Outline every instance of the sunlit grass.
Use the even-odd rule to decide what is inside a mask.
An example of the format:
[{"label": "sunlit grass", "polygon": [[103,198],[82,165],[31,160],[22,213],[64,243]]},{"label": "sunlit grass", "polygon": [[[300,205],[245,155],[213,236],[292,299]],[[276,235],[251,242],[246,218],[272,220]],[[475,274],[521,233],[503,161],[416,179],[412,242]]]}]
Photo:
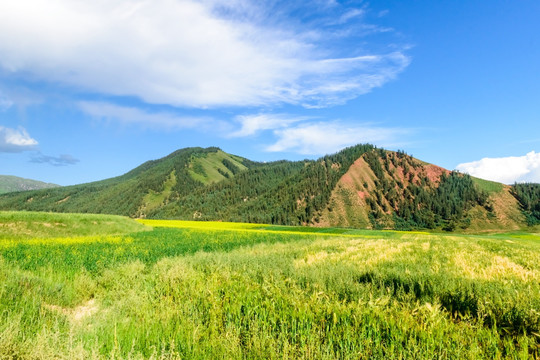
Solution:
[{"label": "sunlit grass", "polygon": [[77,237],[69,237],[47,238],[39,238],[16,240],[6,239],[8,240],[0,240],[0,248],[4,249],[28,245],[32,246],[40,245],[51,246],[64,245],[62,246],[103,243],[111,244],[124,243],[130,243],[134,240],[130,237],[114,236],[79,236]]},{"label": "sunlit grass", "polygon": [[399,236],[403,234],[412,235],[429,235],[430,233],[418,231],[407,231],[385,230],[376,231],[368,230],[341,228],[324,228],[310,227],[261,224],[228,222],[206,221],[167,220],[136,219],[140,223],[148,226],[157,227],[186,229],[217,230],[242,231],[253,231],[261,233],[286,234],[301,234],[321,236],[323,237],[328,236],[335,237],[336,235],[342,237],[373,237],[375,233],[382,237],[392,237]]},{"label": "sunlit grass", "polygon": [[0,240],[5,239],[13,240],[18,239],[48,238],[108,235],[122,235],[140,231],[148,230],[141,224],[131,219],[122,216],[87,214],[73,214],[30,212],[0,211]]},{"label": "sunlit grass", "polygon": [[145,225],[156,227],[186,228],[197,229],[216,229],[234,230],[257,229],[263,229],[269,226],[267,225],[256,224],[242,223],[228,222],[206,221],[197,221],[175,220],[163,220],[141,219],[137,219],[138,222]]},{"label": "sunlit grass", "polygon": [[451,358],[455,359],[498,358],[523,359],[538,357],[540,345],[540,242],[534,235],[525,233],[488,236],[357,230],[347,229],[344,234],[335,234],[339,229],[315,229],[215,222],[142,221],[154,230],[121,235],[85,236],[45,237],[35,239],[0,237],[0,358],[136,359],[140,358],[197,359],[274,359]]}]

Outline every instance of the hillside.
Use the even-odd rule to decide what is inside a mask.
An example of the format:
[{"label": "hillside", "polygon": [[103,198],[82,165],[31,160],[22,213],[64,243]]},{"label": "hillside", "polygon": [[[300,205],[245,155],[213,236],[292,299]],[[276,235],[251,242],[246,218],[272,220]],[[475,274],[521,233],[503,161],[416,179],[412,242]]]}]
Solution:
[{"label": "hillside", "polygon": [[372,225],[375,217],[380,218],[379,223],[386,222],[388,226],[393,227],[393,220],[388,215],[392,215],[396,212],[404,214],[405,209],[397,204],[401,198],[411,197],[411,186],[419,185],[425,188],[435,188],[443,174],[447,175],[451,173],[439,167],[428,164],[424,165],[415,159],[401,153],[385,152],[380,154],[379,158],[371,156],[367,154],[356,160],[346,173],[341,177],[333,191],[328,207],[323,211],[317,225],[324,226],[328,225],[350,227],[366,227]]},{"label": "hillside", "polygon": [[365,228],[392,228],[406,230],[417,228],[431,228],[442,227],[447,230],[454,230],[458,228],[479,232],[486,230],[517,230],[524,226],[525,219],[517,199],[511,194],[512,187],[497,183],[455,173],[432,164],[425,163],[399,152],[383,151],[376,157],[371,153],[366,154],[357,160],[341,178],[332,192],[329,205],[314,222],[316,226],[335,226]]},{"label": "hillside", "polygon": [[58,187],[59,185],[28,179],[17,177],[16,176],[0,175],[0,194],[12,192],[43,189],[48,188]]},{"label": "hillside", "polygon": [[[245,168],[242,158],[227,154],[216,148],[186,148],[175,152],[161,159],[149,161],[121,176],[92,183],[13,194],[6,194],[0,198],[0,208],[6,210],[50,211],[58,212],[101,213],[144,217],[147,212],[185,196],[195,189],[234,176],[233,172]],[[222,166],[211,166],[218,162],[220,158]]]},{"label": "hillside", "polygon": [[257,163],[244,158],[226,153],[217,148],[188,148],[177,151],[161,159],[149,161],[121,176],[97,182],[67,187],[1,195],[0,210],[18,210],[117,214],[140,218],[229,221],[289,225],[330,226],[401,230],[420,229],[468,230],[478,232],[489,230],[516,230],[534,223],[529,220],[537,214],[534,209],[535,190],[524,189],[521,197],[533,205],[530,211],[511,187],[478,179],[422,162],[402,152],[387,151],[370,145],[358,145],[315,160]]}]

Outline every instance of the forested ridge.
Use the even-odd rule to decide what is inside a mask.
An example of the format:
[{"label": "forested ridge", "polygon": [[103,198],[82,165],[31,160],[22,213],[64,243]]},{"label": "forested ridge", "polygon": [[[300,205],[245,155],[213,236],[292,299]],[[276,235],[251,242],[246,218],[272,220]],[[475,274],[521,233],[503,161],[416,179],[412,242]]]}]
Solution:
[{"label": "forested ridge", "polygon": [[516,183],[512,188],[512,192],[513,194],[519,202],[522,210],[525,216],[528,225],[535,225],[540,224],[540,184],[532,183]]},{"label": "forested ridge", "polygon": [[[392,228],[401,230],[442,228],[446,230],[454,230],[458,227],[467,228],[471,222],[467,211],[476,206],[481,206],[488,212],[493,210],[488,200],[488,194],[476,186],[470,176],[456,172],[452,172],[423,163],[402,151],[392,152],[381,149],[374,149],[363,156],[369,172],[356,188],[362,190],[368,219],[372,227],[377,229]],[[370,177],[373,182],[372,186],[366,184]],[[436,173],[432,172],[430,167],[436,168]]]},{"label": "forested ridge", "polygon": [[[179,150],[161,159],[149,161],[121,176],[97,182],[65,187],[0,195],[0,210],[21,210],[118,214],[134,217],[233,221],[290,225],[341,226],[335,219],[362,214],[366,220],[364,226],[377,229],[390,228],[405,230],[416,229],[466,229],[471,223],[470,209],[480,209],[494,219],[494,209],[488,193],[478,187],[470,176],[456,172],[451,172],[420,161],[402,151],[394,152],[364,144],[347,148],[337,153],[314,160],[293,161],[257,162],[226,153],[218,148],[188,148]],[[539,195],[538,186],[528,184],[514,187],[513,194],[519,201],[530,225],[540,222],[538,199]],[[358,170],[355,187],[344,192],[342,183],[354,167]]]},{"label": "forested ridge", "polygon": [[151,192],[160,192],[167,177],[174,171],[177,179],[174,191],[180,196],[186,195],[195,188],[205,185],[193,179],[187,171],[190,161],[195,157],[208,153],[215,152],[218,148],[187,148],[175,152],[161,159],[149,161],[121,176],[91,183],[43,190],[8,194],[0,198],[0,209],[64,212],[97,213],[114,214],[132,216],[136,215],[145,195]]},{"label": "forested ridge", "polygon": [[336,154],[326,156],[315,161],[309,160],[295,162],[281,161],[265,164],[249,164],[249,170],[239,173],[233,178],[202,188],[198,188],[192,193],[180,199],[176,202],[172,202],[147,216],[157,218],[171,218],[175,217],[208,220],[238,221],[290,225],[309,224],[313,216],[326,205],[332,190],[339,179],[359,156],[375,148],[370,145],[358,145],[344,150]]}]

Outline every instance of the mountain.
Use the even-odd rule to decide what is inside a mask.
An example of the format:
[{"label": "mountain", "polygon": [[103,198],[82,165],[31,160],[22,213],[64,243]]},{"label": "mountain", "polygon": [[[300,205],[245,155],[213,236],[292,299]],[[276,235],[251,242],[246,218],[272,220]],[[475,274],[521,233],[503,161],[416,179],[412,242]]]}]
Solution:
[{"label": "mountain", "polygon": [[468,230],[472,231],[520,229],[528,224],[534,224],[537,197],[536,186],[518,188],[478,179],[423,162],[400,151],[394,152],[367,145],[357,145],[316,160],[284,161],[261,163],[226,153],[218,148],[188,148],[179,150],[161,159],[149,161],[121,176],[97,182],[66,187],[0,195],[0,210],[22,210],[119,214],[134,217],[235,221],[289,225],[332,226],[370,228]]},{"label": "mountain", "polygon": [[0,194],[12,192],[16,192],[21,191],[42,189],[47,188],[58,187],[59,185],[28,179],[17,177],[16,176],[0,175]]}]

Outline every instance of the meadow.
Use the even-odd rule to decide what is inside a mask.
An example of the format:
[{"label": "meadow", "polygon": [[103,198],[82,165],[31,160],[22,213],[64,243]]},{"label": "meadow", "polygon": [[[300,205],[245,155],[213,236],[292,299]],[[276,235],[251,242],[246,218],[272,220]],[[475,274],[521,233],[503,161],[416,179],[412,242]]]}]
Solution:
[{"label": "meadow", "polygon": [[102,215],[86,215],[0,212],[0,359],[376,359],[474,359],[481,358],[538,359],[540,348],[540,234],[522,232],[488,235],[441,234],[418,232],[377,231],[331,228],[310,228],[231,223],[142,220],[138,222],[125,218]]}]

